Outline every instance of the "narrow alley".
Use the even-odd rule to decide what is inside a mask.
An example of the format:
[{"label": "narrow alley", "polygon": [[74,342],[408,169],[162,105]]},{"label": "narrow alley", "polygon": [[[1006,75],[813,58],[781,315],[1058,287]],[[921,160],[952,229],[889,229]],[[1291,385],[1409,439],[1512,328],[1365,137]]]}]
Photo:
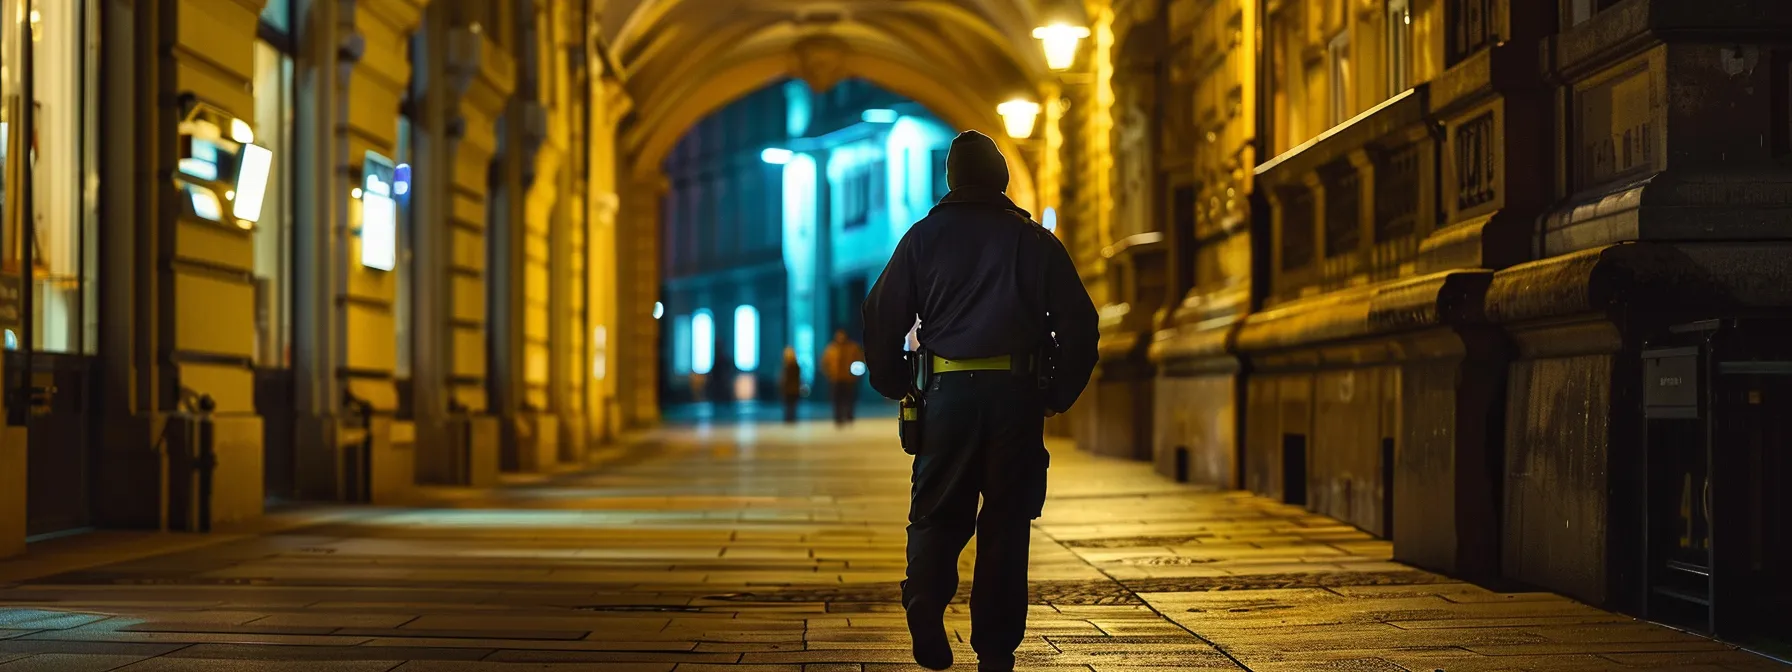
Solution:
[{"label": "narrow alley", "polygon": [[[429,507],[313,509],[269,516],[267,531],[197,537],[106,532],[41,543],[30,559],[0,564],[0,671],[304,670],[308,671],[627,670],[690,672],[728,666],[744,670],[826,672],[914,669],[896,595],[902,573],[908,461],[890,440],[887,419],[840,430],[824,424],[665,429],[612,455],[601,470],[509,481],[496,491],[433,490]],[[1591,608],[1549,593],[1497,593],[1390,562],[1388,543],[1330,519],[1251,495],[1174,484],[1152,473],[1149,464],[1099,458],[1055,444],[1050,501],[1033,534],[1033,602],[1019,669],[1109,671],[1162,669],[1339,670],[1758,670],[1786,668],[1728,645]],[[948,613],[962,668],[973,660],[963,604]]]}]

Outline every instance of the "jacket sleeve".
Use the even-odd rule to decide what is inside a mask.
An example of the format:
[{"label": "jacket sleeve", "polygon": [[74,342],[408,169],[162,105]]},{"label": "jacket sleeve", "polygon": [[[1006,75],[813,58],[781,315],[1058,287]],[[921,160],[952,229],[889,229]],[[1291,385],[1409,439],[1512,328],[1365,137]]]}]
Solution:
[{"label": "jacket sleeve", "polygon": [[885,398],[900,399],[909,391],[908,372],[903,356],[906,337],[918,317],[917,294],[914,279],[914,229],[898,243],[890,261],[870,291],[862,307],[865,359],[872,387]]},{"label": "jacket sleeve", "polygon": [[1049,323],[1058,347],[1053,364],[1052,386],[1046,403],[1051,410],[1062,414],[1071,407],[1086,387],[1098,360],[1099,316],[1070,256],[1056,236],[1045,234],[1050,242],[1046,246]]}]

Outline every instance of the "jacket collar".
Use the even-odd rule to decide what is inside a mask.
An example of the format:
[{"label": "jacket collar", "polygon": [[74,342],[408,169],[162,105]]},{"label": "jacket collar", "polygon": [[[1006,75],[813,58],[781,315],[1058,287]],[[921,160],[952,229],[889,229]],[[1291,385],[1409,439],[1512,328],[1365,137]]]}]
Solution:
[{"label": "jacket collar", "polygon": [[952,190],[940,200],[939,206],[960,203],[982,204],[996,207],[1016,213],[1025,218],[1031,220],[1031,213],[1017,206],[1004,192],[988,187],[972,185],[967,185]]}]

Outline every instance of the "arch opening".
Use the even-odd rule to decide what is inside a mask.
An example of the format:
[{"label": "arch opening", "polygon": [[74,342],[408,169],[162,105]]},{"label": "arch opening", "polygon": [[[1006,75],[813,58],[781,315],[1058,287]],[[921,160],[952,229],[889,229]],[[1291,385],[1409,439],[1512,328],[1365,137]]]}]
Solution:
[{"label": "arch opening", "polygon": [[[716,342],[695,343],[699,329],[668,329],[660,339],[663,417],[673,420],[737,416],[774,417],[787,388],[818,404],[828,396],[832,376],[822,369],[825,350],[838,331],[857,341],[863,328],[859,308],[901,238],[945,193],[945,156],[959,127],[919,102],[862,79],[848,79],[821,93],[800,80],[780,79],[745,94],[698,121],[668,149],[660,166],[668,187],[660,209],[661,281],[659,299],[674,326],[691,319],[715,321],[706,333],[727,335]],[[790,389],[785,387],[787,358],[794,358],[799,371]],[[857,390],[860,400],[877,398],[868,390]]]}]

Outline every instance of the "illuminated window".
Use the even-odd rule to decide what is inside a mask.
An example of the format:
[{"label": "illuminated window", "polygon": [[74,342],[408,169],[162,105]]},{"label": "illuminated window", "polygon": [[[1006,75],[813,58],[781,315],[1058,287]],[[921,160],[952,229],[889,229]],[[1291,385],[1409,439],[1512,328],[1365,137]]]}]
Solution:
[{"label": "illuminated window", "polygon": [[757,370],[759,349],[759,315],[757,309],[749,305],[742,305],[736,308],[734,315],[734,357],[736,368],[743,372],[751,372]]},{"label": "illuminated window", "polygon": [[1410,9],[1410,0],[1389,0],[1387,21],[1388,37],[1386,41],[1388,73],[1388,96],[1396,95],[1411,87],[1410,80],[1410,65],[1412,34],[1412,15]]},{"label": "illuminated window", "polygon": [[801,137],[806,134],[812,117],[812,93],[807,83],[802,81],[790,81],[785,84],[784,89],[787,103],[786,122],[786,132],[789,137]]},{"label": "illuminated window", "polygon": [[678,376],[689,375],[692,371],[692,329],[693,322],[692,317],[680,315],[674,318],[673,336],[671,345],[674,374]]},{"label": "illuminated window", "polygon": [[708,309],[698,311],[693,315],[691,330],[691,371],[700,375],[706,375],[713,371],[715,348],[715,332],[713,315]]},{"label": "illuminated window", "polygon": [[1349,119],[1352,115],[1350,104],[1351,70],[1350,59],[1350,42],[1348,28],[1333,37],[1328,46],[1328,58],[1330,65],[1329,87],[1330,91],[1330,114],[1329,125],[1335,126]]},{"label": "illuminated window", "polygon": [[844,228],[857,228],[870,222],[874,211],[881,208],[887,192],[888,173],[885,161],[881,158],[852,167],[842,180],[840,197],[842,201],[842,220]]}]

